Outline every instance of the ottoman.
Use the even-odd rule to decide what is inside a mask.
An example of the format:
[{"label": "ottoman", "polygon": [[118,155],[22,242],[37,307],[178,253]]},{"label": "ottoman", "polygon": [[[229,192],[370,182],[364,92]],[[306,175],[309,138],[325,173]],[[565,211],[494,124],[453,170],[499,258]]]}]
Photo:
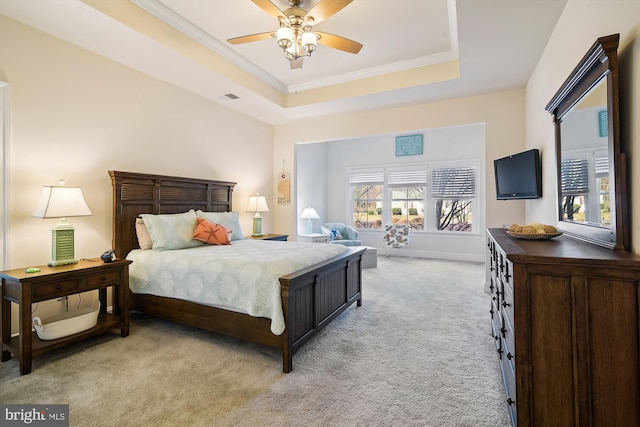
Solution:
[{"label": "ottoman", "polygon": [[377,268],[377,248],[373,247],[365,246],[366,250],[363,255],[362,262],[362,268]]}]

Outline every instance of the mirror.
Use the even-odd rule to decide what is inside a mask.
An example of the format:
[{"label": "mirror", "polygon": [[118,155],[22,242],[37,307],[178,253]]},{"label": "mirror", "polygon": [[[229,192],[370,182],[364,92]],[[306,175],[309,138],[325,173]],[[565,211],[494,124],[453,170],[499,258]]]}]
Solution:
[{"label": "mirror", "polygon": [[619,130],[619,110],[617,53],[619,34],[599,38],[583,58],[546,107],[553,116],[555,128],[558,193],[558,227],[569,236],[615,250],[628,250],[629,244],[625,159],[620,149]]}]

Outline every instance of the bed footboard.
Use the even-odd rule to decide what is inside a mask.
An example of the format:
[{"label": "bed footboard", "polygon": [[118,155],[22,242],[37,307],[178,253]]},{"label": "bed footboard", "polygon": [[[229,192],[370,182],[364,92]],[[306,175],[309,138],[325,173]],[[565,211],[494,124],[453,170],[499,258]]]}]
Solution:
[{"label": "bed footboard", "polygon": [[287,327],[283,341],[283,371],[289,373],[292,369],[292,356],[303,344],[314,336],[325,326],[355,302],[361,307],[362,301],[361,261],[366,248],[352,248],[347,252],[329,261],[291,274],[280,278],[282,297],[283,310]]}]

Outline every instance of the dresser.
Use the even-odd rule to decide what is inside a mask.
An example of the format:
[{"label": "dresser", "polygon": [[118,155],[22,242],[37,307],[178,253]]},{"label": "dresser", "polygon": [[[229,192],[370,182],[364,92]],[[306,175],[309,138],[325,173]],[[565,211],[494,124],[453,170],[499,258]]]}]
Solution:
[{"label": "dresser", "polygon": [[504,229],[492,228],[487,230],[487,264],[491,305],[489,312],[497,359],[501,369],[505,390],[505,401],[508,406],[514,426],[640,426],[639,330],[640,320],[640,256],[625,252],[613,251],[562,236],[548,240],[521,240],[508,235]]}]

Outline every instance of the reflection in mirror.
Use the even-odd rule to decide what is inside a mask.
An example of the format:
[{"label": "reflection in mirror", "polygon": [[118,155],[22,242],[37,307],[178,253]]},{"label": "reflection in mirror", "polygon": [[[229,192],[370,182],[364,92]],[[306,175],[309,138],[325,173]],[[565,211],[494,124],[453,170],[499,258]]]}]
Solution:
[{"label": "reflection in mirror", "polygon": [[609,228],[611,221],[611,206],[609,190],[608,132],[606,78],[602,78],[596,86],[577,103],[575,107],[563,117],[561,131],[562,136],[561,159],[561,190],[562,220]]},{"label": "reflection in mirror", "polygon": [[559,89],[546,107],[553,117],[555,128],[558,198],[558,226],[567,236],[615,250],[628,250],[630,241],[629,230],[625,156],[621,149],[620,140],[618,72],[617,50],[619,41],[619,33],[598,38]]}]

